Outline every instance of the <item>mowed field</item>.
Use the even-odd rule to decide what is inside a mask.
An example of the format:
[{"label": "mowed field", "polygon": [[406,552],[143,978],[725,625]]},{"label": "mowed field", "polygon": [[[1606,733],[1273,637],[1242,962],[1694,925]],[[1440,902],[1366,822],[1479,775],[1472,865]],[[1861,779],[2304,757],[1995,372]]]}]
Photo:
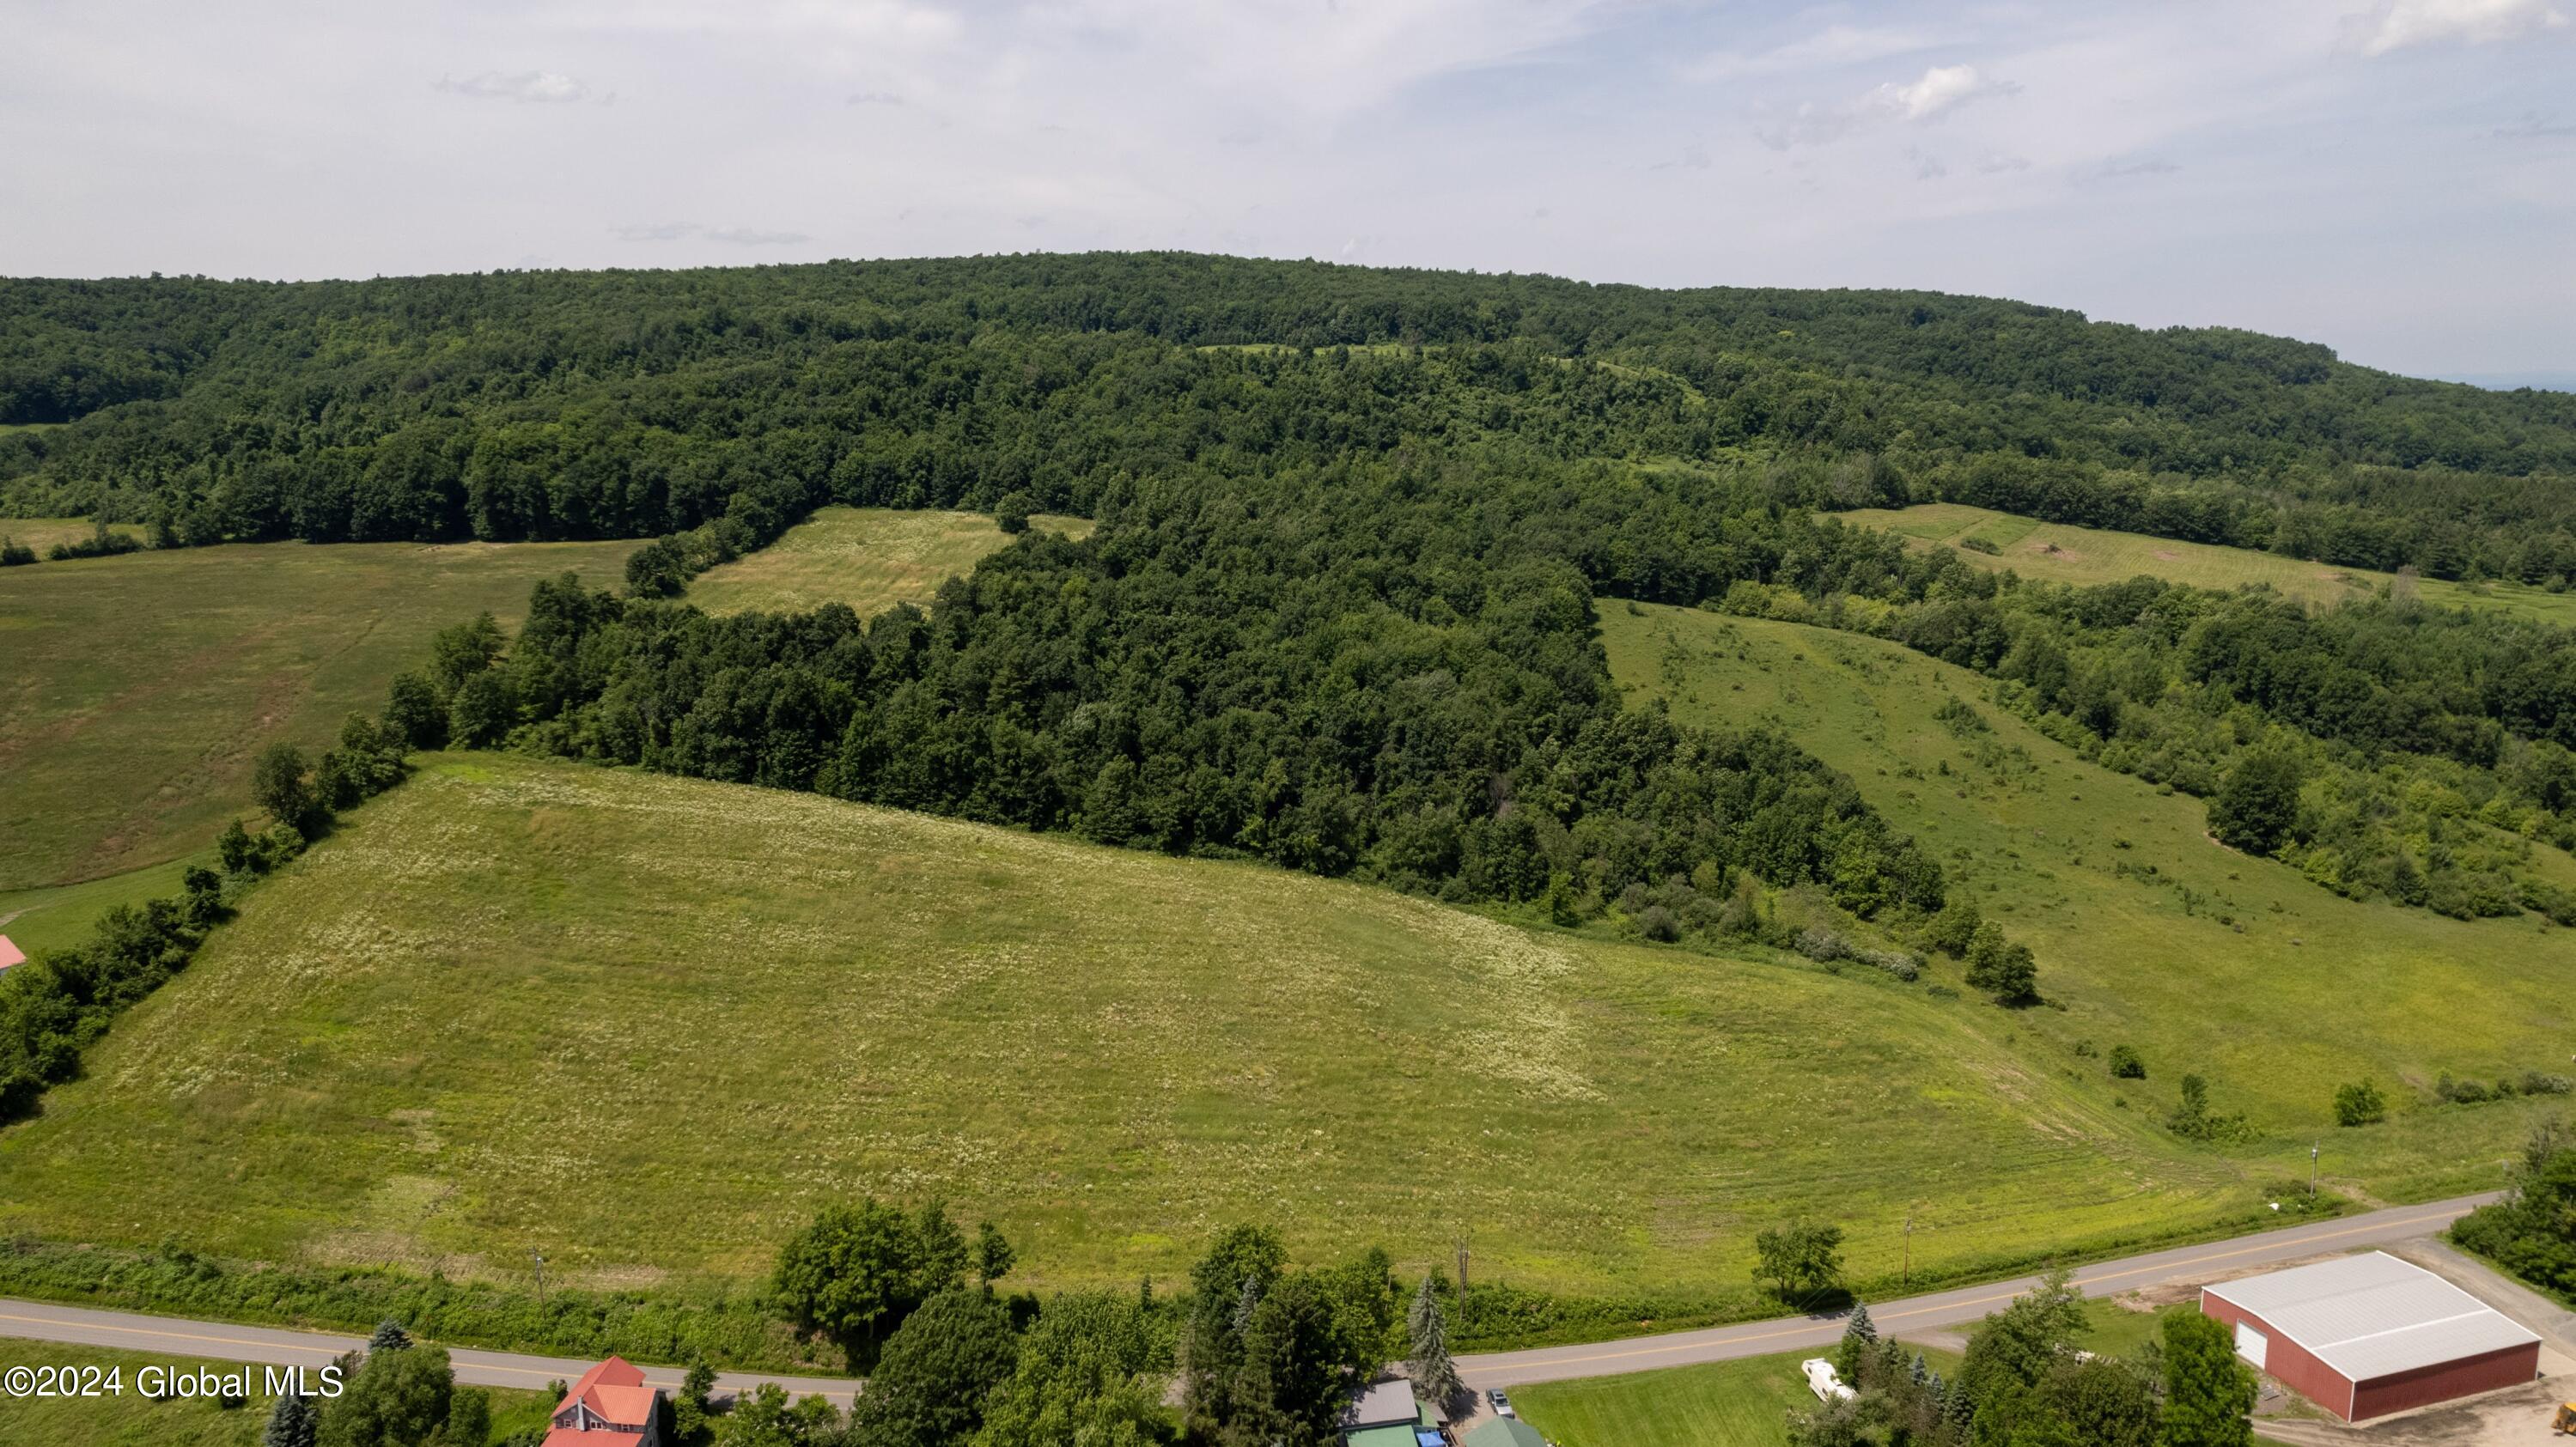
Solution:
[{"label": "mowed field", "polygon": [[[822,508],[767,547],[704,573],[687,587],[686,600],[713,614],[753,611],[804,612],[834,602],[844,603],[865,618],[903,601],[926,606],[946,579],[970,572],[981,559],[1012,541],[987,514],[964,512],[873,509],[834,506]],[[1088,519],[1039,514],[1031,526],[1075,537],[1087,536],[1093,525]]]},{"label": "mowed field", "polygon": [[[2304,1174],[2309,1143],[2321,1140],[2324,1170],[2375,1194],[2418,1197],[2499,1185],[2498,1159],[2513,1149],[2532,1119],[2568,1102],[2433,1109],[2418,1105],[2441,1071],[2487,1079],[2533,1069],[2565,1073],[2576,1026],[2576,934],[2531,917],[2472,922],[2334,896],[2284,865],[2235,853],[2206,837],[2204,802],[2090,764],[1990,702],[1985,679],[1887,642],[1825,629],[1668,608],[1611,604],[1602,626],[1614,675],[1633,704],[1660,695],[1684,722],[1779,728],[1853,779],[1875,806],[1932,850],[1952,881],[2037,955],[2050,1007],[2010,1015],[2034,1066],[2157,1118],[2173,1107],[2181,1073],[2204,1074],[2220,1111],[2246,1111],[2273,1140],[2244,1154]],[[2329,1108],[2337,1084],[2374,1080],[2397,1105],[2388,1124],[2338,1131]],[[2109,1082],[2098,1054],[2120,1042],[2139,1049],[2150,1071],[2147,1081]],[[1962,734],[1934,720],[1936,708],[1963,699],[1988,725]]]},{"label": "mowed field", "polygon": [[[1863,509],[1831,514],[1849,525],[1894,532],[1918,546],[1948,548],[1970,563],[1991,570],[2009,569],[2026,578],[2083,586],[2117,582],[2145,574],[2184,584],[2222,590],[2250,584],[2266,585],[2286,596],[2323,606],[2373,596],[2394,582],[2391,574],[2301,560],[2273,553],[2052,523],[1964,504],[1931,502],[1902,509]],[[2416,585],[2423,600],[2440,606],[2502,609],[2559,625],[2576,625],[2576,593],[2556,594],[2514,581],[2473,585],[2423,578]],[[1958,546],[1971,538],[1995,544],[1995,554]]]},{"label": "mowed field", "polygon": [[537,1248],[568,1278],[603,1284],[761,1276],[780,1241],[822,1204],[864,1193],[949,1200],[963,1219],[994,1218],[1019,1243],[1028,1287],[1172,1278],[1227,1223],[1275,1222],[1306,1260],[1382,1243],[1414,1271],[1467,1235],[1486,1279],[1566,1292],[1744,1293],[1754,1231],[1806,1212],[1843,1222],[1856,1277],[1894,1276],[1910,1209],[1916,1276],[2250,1218],[2260,1198],[2242,1162],[2182,1148],[2102,1087],[2066,1080],[2012,1043],[2029,1026],[1990,1006],[1783,957],[1742,959],[1534,932],[1379,890],[1246,865],[1180,860],[785,793],[507,756],[439,755],[254,894],[183,975],[129,1013],[34,1120],[0,1131],[0,1233],[141,1245],[174,1237],[219,1255],[508,1275]]},{"label": "mowed field", "polygon": [[563,544],[238,545],[57,562],[0,570],[0,778],[0,916],[24,910],[31,925],[61,902],[23,892],[160,865],[207,848],[230,816],[251,813],[247,774],[258,750],[281,738],[317,750],[331,742],[346,712],[380,708],[390,678],[425,658],[431,633],[485,609],[514,620],[536,579],[571,570],[598,586],[614,582],[633,542]]}]

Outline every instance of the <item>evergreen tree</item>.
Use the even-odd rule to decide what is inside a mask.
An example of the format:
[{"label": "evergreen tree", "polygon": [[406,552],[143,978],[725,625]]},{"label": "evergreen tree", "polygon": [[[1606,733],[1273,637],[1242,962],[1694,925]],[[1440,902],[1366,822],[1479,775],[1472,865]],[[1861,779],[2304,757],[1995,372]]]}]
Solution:
[{"label": "evergreen tree", "polygon": [[1416,1388],[1431,1401],[1445,1404],[1454,1402],[1464,1390],[1449,1350],[1445,1316],[1432,1275],[1427,1273],[1407,1313],[1411,1349],[1408,1358]]},{"label": "evergreen tree", "polygon": [[974,1249],[974,1269],[979,1285],[989,1292],[993,1282],[1008,1274],[1016,1260],[1016,1253],[1001,1231],[990,1221],[979,1223]]},{"label": "evergreen tree", "polygon": [[400,1323],[393,1319],[388,1318],[381,1321],[370,1336],[367,1349],[370,1354],[387,1351],[397,1351],[409,1348],[413,1341]]},{"label": "evergreen tree", "polygon": [[1865,1302],[1856,1299],[1837,1348],[1835,1363],[1838,1375],[1844,1382],[1858,1386],[1865,1354],[1880,1338]]},{"label": "evergreen tree", "polygon": [[262,1436],[262,1447],[317,1447],[318,1417],[311,1398],[299,1392],[290,1390],[278,1398]]}]

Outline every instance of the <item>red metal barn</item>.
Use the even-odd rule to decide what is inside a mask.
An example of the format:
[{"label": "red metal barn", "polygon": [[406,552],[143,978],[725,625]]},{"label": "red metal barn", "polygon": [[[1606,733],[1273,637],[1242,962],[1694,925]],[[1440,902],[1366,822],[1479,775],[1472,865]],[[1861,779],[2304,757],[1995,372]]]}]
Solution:
[{"label": "red metal barn", "polygon": [[2388,1254],[2373,1252],[2204,1287],[2202,1312],[2233,1327],[2240,1358],[2352,1423],[2530,1381],[2538,1374],[2539,1337],[2438,1276]]}]

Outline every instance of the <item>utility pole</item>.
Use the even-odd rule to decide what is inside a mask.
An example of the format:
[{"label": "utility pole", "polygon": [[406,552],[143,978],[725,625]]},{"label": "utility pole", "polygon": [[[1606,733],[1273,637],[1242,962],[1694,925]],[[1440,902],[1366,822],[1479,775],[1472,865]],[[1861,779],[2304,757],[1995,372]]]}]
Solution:
[{"label": "utility pole", "polygon": [[1465,1236],[1461,1235],[1453,1238],[1456,1261],[1459,1298],[1463,1312],[1468,1289],[1469,1246]]},{"label": "utility pole", "polygon": [[536,1293],[541,1299],[544,1295],[542,1269],[546,1261],[536,1248],[530,1248],[529,1253],[534,1267],[536,1280]]},{"label": "utility pole", "polygon": [[1910,1237],[1915,1209],[1909,1207],[1904,1224],[1904,1246],[1903,1263],[1901,1267],[1901,1289],[1910,1287]]},{"label": "utility pole", "polygon": [[2312,1203],[2315,1197],[2318,1166],[2318,1161],[2321,1142],[2314,1142],[2311,1149],[2312,1169],[2309,1191]]}]

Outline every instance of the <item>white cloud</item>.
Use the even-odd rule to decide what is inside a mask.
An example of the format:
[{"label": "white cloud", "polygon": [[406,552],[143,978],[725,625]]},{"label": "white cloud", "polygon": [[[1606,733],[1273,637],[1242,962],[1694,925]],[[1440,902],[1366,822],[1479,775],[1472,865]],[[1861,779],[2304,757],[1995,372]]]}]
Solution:
[{"label": "white cloud", "polygon": [[661,223],[629,224],[612,228],[612,234],[622,241],[642,241],[657,242],[676,241],[693,234],[699,229],[693,223],[665,222]]},{"label": "white cloud", "polygon": [[1785,122],[1757,129],[1756,135],[1774,150],[1833,141],[1858,130],[1889,122],[1928,123],[1975,100],[2017,93],[2017,85],[1983,76],[1973,65],[1930,66],[1919,79],[1907,83],[1883,83],[1846,105],[1822,107],[1804,103]]},{"label": "white cloud", "polygon": [[765,230],[735,226],[707,228],[704,233],[707,239],[728,244],[754,246],[797,244],[810,240],[804,233]]},{"label": "white cloud", "polygon": [[1982,77],[1972,65],[1961,65],[1929,67],[1921,78],[1907,85],[1883,84],[1872,91],[1864,103],[1891,112],[1909,121],[1928,121],[1976,99],[2012,93],[2017,87]]},{"label": "white cloud", "polygon": [[481,99],[508,100],[521,103],[563,104],[580,102],[590,98],[590,91],[585,83],[571,76],[547,71],[508,73],[487,71],[458,80],[444,76],[432,85],[436,90]]},{"label": "white cloud", "polygon": [[2346,17],[2346,38],[2365,55],[2378,56],[2410,46],[2448,42],[2482,44],[2513,40],[2568,26],[2568,17],[2547,0],[2383,0],[2372,10]]}]

